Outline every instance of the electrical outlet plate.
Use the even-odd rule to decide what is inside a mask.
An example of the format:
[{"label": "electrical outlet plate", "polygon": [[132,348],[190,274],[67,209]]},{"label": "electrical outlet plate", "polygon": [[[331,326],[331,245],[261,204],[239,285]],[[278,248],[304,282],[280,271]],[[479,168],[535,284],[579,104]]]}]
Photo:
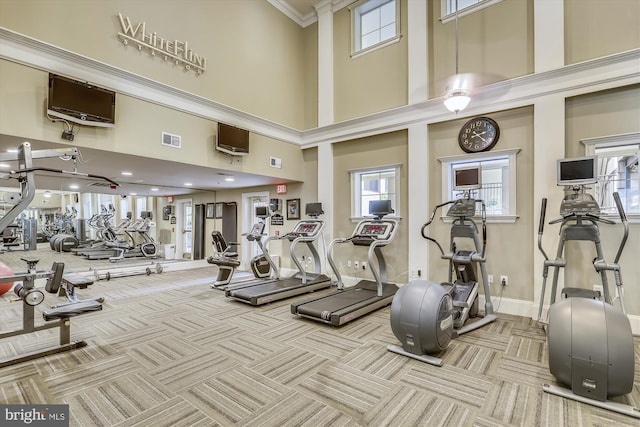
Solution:
[{"label": "electrical outlet plate", "polygon": [[504,275],[501,275],[500,278],[500,283],[506,285],[504,286],[508,285],[508,276]]},{"label": "electrical outlet plate", "polygon": [[364,261],[362,261],[361,264],[362,269],[365,270],[367,269],[367,263]]},{"label": "electrical outlet plate", "polygon": [[359,263],[358,261],[354,261],[354,267],[356,270],[359,269]]}]

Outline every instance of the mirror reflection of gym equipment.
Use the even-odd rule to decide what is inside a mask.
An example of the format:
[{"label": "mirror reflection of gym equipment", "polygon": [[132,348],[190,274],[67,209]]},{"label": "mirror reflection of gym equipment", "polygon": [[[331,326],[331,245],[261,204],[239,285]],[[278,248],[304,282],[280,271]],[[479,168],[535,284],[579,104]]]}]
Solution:
[{"label": "mirror reflection of gym equipment", "polygon": [[[433,355],[444,352],[452,339],[486,325],[496,320],[492,303],[486,268],[485,252],[487,239],[486,224],[486,208],[483,200],[472,197],[472,191],[481,189],[481,170],[478,166],[454,170],[454,190],[462,192],[462,198],[445,202],[436,206],[421,231],[424,238],[436,244],[441,253],[441,258],[449,262],[449,276],[446,282],[436,282],[428,280],[414,280],[401,287],[394,299],[391,308],[391,326],[394,334],[403,346],[389,345],[387,350],[433,365],[442,366],[444,360]],[[445,253],[441,245],[433,238],[426,235],[425,230],[433,223],[438,209],[452,204],[445,216],[452,219],[449,251]],[[478,308],[478,295],[479,279],[482,280],[485,303],[483,318],[469,320],[480,315]],[[482,241],[480,239],[477,223],[473,220],[478,203],[481,207]],[[474,250],[458,249],[457,245],[461,239],[472,239]],[[476,275],[478,266],[480,270],[480,276]]]},{"label": "mirror reflection of gym equipment", "polygon": [[[543,391],[634,417],[640,419],[640,411],[633,406],[609,400],[612,397],[625,395],[632,391],[634,380],[634,344],[631,325],[625,311],[623,283],[619,261],[626,243],[629,230],[627,218],[618,193],[612,193],[623,230],[618,249],[613,262],[608,262],[605,258],[600,239],[600,224],[613,225],[617,223],[601,216],[601,208],[592,195],[585,191],[588,185],[597,183],[597,157],[591,157],[557,160],[557,184],[565,188],[565,195],[560,206],[560,218],[552,220],[549,224],[560,224],[560,235],[555,259],[549,259],[542,245],[547,203],[547,198],[542,200],[538,235],[538,248],[544,258],[543,277],[537,320],[547,331],[549,370],[561,385],[544,384]],[[564,255],[567,242],[593,242],[596,255],[592,262],[594,268],[601,280],[602,292],[581,287],[564,287],[561,291],[562,300],[556,302],[560,269],[567,268],[567,261]],[[547,279],[550,267],[553,271],[547,318],[543,317]],[[615,284],[615,293],[609,287],[607,272],[613,273]]]}]

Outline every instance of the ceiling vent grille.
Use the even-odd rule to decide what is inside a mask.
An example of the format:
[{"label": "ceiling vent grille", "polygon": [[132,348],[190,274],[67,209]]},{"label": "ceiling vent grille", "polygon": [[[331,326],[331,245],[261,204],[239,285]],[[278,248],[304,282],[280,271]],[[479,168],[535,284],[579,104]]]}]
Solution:
[{"label": "ceiling vent grille", "polygon": [[89,184],[88,185],[88,186],[95,187],[105,187],[110,188],[111,186],[111,184],[107,182],[93,182]]},{"label": "ceiling vent grille", "polygon": [[169,146],[175,148],[181,148],[181,136],[177,135],[170,134],[165,132],[162,132],[162,145]]}]

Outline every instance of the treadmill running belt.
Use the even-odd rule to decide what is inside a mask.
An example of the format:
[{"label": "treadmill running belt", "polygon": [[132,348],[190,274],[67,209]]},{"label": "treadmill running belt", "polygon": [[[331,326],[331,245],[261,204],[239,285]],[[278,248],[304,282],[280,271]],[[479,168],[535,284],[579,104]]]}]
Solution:
[{"label": "treadmill running belt", "polygon": [[301,314],[320,318],[324,318],[321,313],[325,312],[332,313],[375,297],[377,296],[376,290],[358,288],[356,289],[348,289],[341,292],[330,295],[320,299],[303,304],[298,307],[298,313]]}]

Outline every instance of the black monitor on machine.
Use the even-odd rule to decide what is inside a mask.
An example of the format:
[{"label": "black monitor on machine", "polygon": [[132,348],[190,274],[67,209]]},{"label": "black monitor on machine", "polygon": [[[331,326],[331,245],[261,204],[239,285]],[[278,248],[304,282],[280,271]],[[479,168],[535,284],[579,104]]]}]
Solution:
[{"label": "black monitor on machine", "polygon": [[481,171],[480,167],[470,167],[468,168],[462,168],[454,170],[454,182],[453,189],[456,191],[464,191],[471,190],[480,189],[482,185],[481,180]]},{"label": "black monitor on machine", "polygon": [[561,159],[557,160],[557,185],[562,186],[576,186],[597,183],[597,156],[589,156],[587,157],[582,157],[566,159]]}]

